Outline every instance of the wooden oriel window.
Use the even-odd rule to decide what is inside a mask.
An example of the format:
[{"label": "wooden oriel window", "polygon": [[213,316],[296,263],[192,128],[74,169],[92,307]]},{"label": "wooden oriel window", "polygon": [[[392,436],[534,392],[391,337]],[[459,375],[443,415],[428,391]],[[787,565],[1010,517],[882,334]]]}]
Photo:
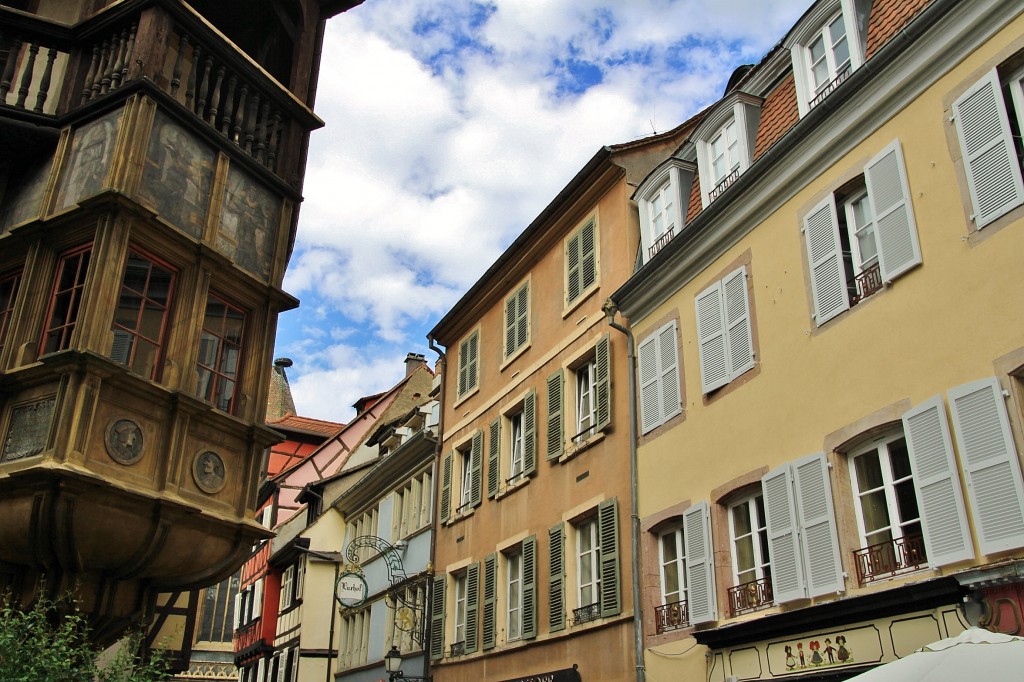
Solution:
[{"label": "wooden oriel window", "polygon": [[223,411],[232,412],[236,405],[235,397],[242,352],[246,312],[211,293],[208,297],[197,362],[197,372],[198,378],[197,395]]},{"label": "wooden oriel window", "polygon": [[15,299],[20,281],[20,272],[16,272],[0,275],[0,353],[2,353],[8,335],[14,308]]},{"label": "wooden oriel window", "polygon": [[128,365],[134,371],[153,380],[158,379],[163,346],[168,326],[168,313],[175,281],[175,271],[133,250],[129,255],[124,274],[113,326],[114,341],[110,356],[115,360]]},{"label": "wooden oriel window", "polygon": [[48,309],[47,322],[41,347],[41,355],[69,348],[79,312],[91,254],[91,244],[63,254],[58,261],[54,287]]}]

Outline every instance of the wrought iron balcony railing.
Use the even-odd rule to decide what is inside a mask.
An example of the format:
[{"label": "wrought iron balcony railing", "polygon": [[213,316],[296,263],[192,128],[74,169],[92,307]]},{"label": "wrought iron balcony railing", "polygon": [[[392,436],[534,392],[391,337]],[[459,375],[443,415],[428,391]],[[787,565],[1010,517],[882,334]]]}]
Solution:
[{"label": "wrought iron balcony railing", "polygon": [[459,641],[461,642],[456,642],[450,645],[449,657],[453,657],[460,656],[464,655],[465,651],[465,641]]},{"label": "wrought iron balcony railing", "polygon": [[573,610],[573,624],[578,625],[589,622],[594,621],[599,619],[601,615],[600,603],[594,603]]},{"label": "wrought iron balcony railing", "polygon": [[738,168],[722,179],[709,193],[709,202],[711,202],[718,198],[740,175],[740,169]]},{"label": "wrought iron balcony railing", "polygon": [[684,600],[656,607],[655,611],[656,627],[656,633],[659,634],[689,626],[687,606]]},{"label": "wrought iron balcony railing", "polygon": [[652,258],[666,245],[673,239],[676,234],[676,229],[673,225],[673,227],[660,236],[649,249],[649,254],[648,259]]},{"label": "wrought iron balcony railing", "polygon": [[841,69],[833,79],[823,86],[816,96],[809,102],[809,108],[813,108],[822,101],[838,87],[843,82],[847,79],[852,71],[851,65],[849,63]]},{"label": "wrought iron balcony railing", "polygon": [[729,588],[728,593],[731,613],[733,616],[771,606],[774,601],[771,578],[763,578],[758,580],[752,581]]},{"label": "wrought iron balcony railing", "polygon": [[853,552],[859,582],[863,584],[895,575],[902,572],[918,569],[926,563],[927,557],[923,538],[919,535],[913,535],[861,548]]},{"label": "wrought iron balcony railing", "polygon": [[877,262],[859,274],[855,279],[856,291],[854,303],[858,302],[880,290],[883,286],[883,282],[880,273],[880,267]]}]

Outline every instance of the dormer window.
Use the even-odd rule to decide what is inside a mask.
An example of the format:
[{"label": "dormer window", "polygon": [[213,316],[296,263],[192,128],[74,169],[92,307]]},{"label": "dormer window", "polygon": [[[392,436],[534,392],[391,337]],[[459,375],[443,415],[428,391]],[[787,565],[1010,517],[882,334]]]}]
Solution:
[{"label": "dormer window", "polygon": [[871,0],[832,0],[821,4],[811,10],[795,28],[785,42],[791,53],[797,90],[800,115],[805,115],[840,85],[855,70],[863,64],[865,57],[865,43]]},{"label": "dormer window", "polygon": [[656,168],[640,185],[633,197],[638,204],[641,227],[641,245],[640,264],[650,259],[683,228],[695,168],[695,164],[672,156]]},{"label": "dormer window", "polygon": [[753,152],[762,99],[742,92],[736,91],[727,96],[705,119],[692,136],[696,150],[702,203],[704,209],[720,196],[753,162]]}]

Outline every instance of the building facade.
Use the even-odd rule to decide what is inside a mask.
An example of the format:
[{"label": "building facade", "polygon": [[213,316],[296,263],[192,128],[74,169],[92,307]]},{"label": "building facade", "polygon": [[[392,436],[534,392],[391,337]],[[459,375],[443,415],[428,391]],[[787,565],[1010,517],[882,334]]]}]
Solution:
[{"label": "building facade", "polygon": [[630,557],[630,414],[625,337],[609,331],[602,308],[605,297],[631,274],[638,248],[636,215],[629,202],[631,188],[684,137],[684,127],[634,143],[602,148],[430,333],[429,338],[445,347],[443,428],[430,626],[430,655],[434,680],[505,680],[577,668],[571,679],[630,679],[634,671],[632,564]]},{"label": "building facade", "polygon": [[[679,173],[648,176],[637,189],[644,263],[612,297],[636,338],[640,436],[638,442],[645,664],[651,679],[774,679],[841,680],[976,623],[1014,634],[1024,629],[1019,609],[1024,540],[1024,487],[1021,476],[1024,332],[1015,315],[1024,297],[1016,255],[1024,244],[1021,130],[1024,125],[1024,17],[1019,2],[819,0],[759,64],[740,73],[667,162]],[[652,221],[655,197],[667,193],[678,203],[676,229],[664,237]]]}]

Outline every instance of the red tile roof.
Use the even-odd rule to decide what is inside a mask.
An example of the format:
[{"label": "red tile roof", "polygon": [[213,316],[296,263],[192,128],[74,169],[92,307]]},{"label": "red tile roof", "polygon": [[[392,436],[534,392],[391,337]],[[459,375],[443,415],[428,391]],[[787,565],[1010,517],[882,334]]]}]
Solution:
[{"label": "red tile roof", "polygon": [[697,215],[702,211],[702,201],[701,197],[699,171],[695,172],[691,188],[691,193],[688,206],[687,214],[685,218],[685,224],[689,224],[693,219]]},{"label": "red tile roof", "polygon": [[325,436],[331,436],[343,429],[346,424],[289,414],[279,419],[267,422],[267,425],[273,428],[281,430],[291,430],[302,431],[321,434]]},{"label": "red tile roof", "polygon": [[766,98],[762,107],[761,114],[754,151],[754,160],[758,158],[791,128],[799,121],[799,114],[796,96],[795,79],[790,73]]},{"label": "red tile roof", "polygon": [[868,59],[905,26],[922,10],[933,0],[875,0],[870,11],[866,53]]}]

